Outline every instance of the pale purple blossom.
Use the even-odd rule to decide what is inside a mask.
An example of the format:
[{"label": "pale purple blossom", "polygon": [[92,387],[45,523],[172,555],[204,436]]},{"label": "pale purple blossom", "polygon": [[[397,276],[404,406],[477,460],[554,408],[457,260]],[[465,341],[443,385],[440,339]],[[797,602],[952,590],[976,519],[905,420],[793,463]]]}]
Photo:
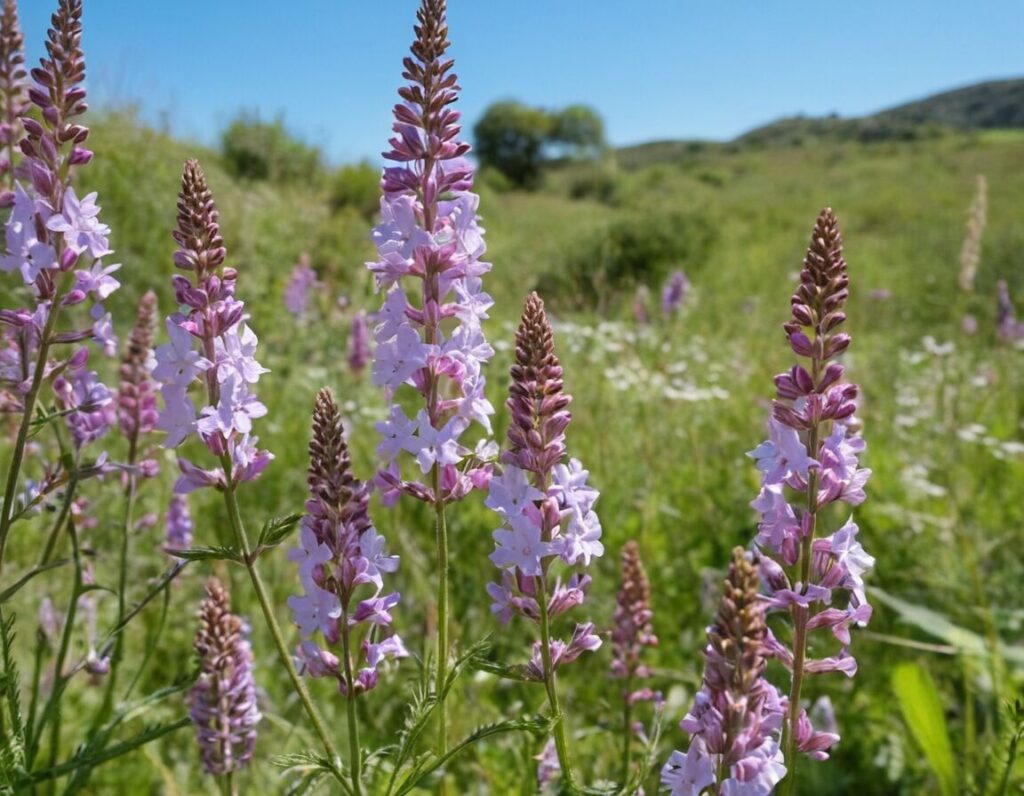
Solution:
[{"label": "pale purple blossom", "polygon": [[[373,317],[375,345],[372,378],[389,396],[408,387],[420,394],[424,408],[417,418],[419,447],[382,445],[383,454],[394,458],[407,451],[423,473],[435,472],[430,481],[442,485],[442,495],[418,480],[402,480],[400,459],[388,458],[380,471],[394,492],[433,502],[458,500],[485,482],[491,466],[473,460],[473,445],[461,441],[474,425],[488,436],[493,408],[486,398],[483,365],[494,355],[478,325],[492,302],[483,289],[481,278],[492,267],[481,259],[486,249],[478,217],[479,198],[471,192],[473,168],[464,158],[470,146],[459,140],[459,114],[452,106],[459,95],[451,60],[441,56],[447,47],[443,6],[426,12],[417,35],[433,37],[413,47],[415,70],[405,72],[412,85],[402,90],[403,100],[395,106],[391,149],[383,156],[394,164],[384,168],[380,220],[372,234],[378,257],[367,266],[384,298],[381,310]],[[430,100],[415,100],[410,92]]]},{"label": "pale purple blossom", "polygon": [[317,274],[310,264],[308,255],[303,254],[293,269],[284,292],[284,304],[289,313],[297,320],[303,320],[307,316],[310,295],[318,286]]},{"label": "pale purple blossom", "polygon": [[[384,660],[408,656],[401,639],[393,634],[381,639],[376,635],[388,629],[401,595],[396,592],[383,594],[384,574],[396,572],[399,557],[386,554],[384,538],[375,530],[368,515],[369,487],[353,478],[339,410],[329,390],[324,389],[318,394],[314,413],[308,479],[310,494],[300,528],[298,546],[289,550],[289,559],[297,565],[303,594],[290,596],[287,601],[303,639],[297,654],[301,666],[313,677],[333,677],[343,695],[353,698],[377,686],[377,666]],[[350,679],[335,653],[322,649],[313,639],[318,633],[326,645],[350,650],[350,668],[359,672]]]},{"label": "pale purple blossom", "polygon": [[[179,246],[174,256],[175,266],[193,276],[174,275],[172,282],[181,311],[166,318],[169,342],[156,348],[152,377],[159,382],[164,405],[156,426],[168,434],[164,447],[177,447],[195,432],[214,456],[229,456],[232,473],[202,469],[185,460],[178,461],[182,472],[174,489],[185,493],[202,487],[226,488],[228,474],[233,484],[258,478],[273,456],[256,448],[253,421],[266,416],[267,408],[254,393],[254,387],[265,370],[255,358],[258,338],[248,325],[243,303],[235,297],[237,271],[223,265],[227,253],[220,236],[217,210],[200,166],[195,160],[185,163],[178,207],[178,225],[173,235]],[[203,399],[198,411],[189,394],[189,389],[198,382]]]},{"label": "pale purple blossom", "polygon": [[191,547],[194,525],[190,511],[187,497],[183,494],[173,494],[170,501],[165,517],[165,551],[172,554],[177,550],[185,549]]}]

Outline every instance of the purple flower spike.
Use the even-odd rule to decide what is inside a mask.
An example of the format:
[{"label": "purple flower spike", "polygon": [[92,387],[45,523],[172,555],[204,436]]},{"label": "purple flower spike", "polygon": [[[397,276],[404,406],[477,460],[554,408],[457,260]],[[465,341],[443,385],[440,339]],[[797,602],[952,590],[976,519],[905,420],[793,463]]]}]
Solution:
[{"label": "purple flower spike", "polygon": [[1024,324],[1017,320],[1015,308],[1013,303],[1005,280],[998,280],[997,285],[997,335],[1000,342],[1011,343],[1024,339]]},{"label": "purple flower spike", "polygon": [[[181,459],[182,475],[174,489],[181,493],[208,486],[223,489],[229,476],[235,483],[256,479],[273,457],[271,453],[257,449],[258,438],[252,435],[254,421],[268,412],[252,390],[265,369],[255,360],[258,339],[248,325],[243,303],[235,297],[237,271],[223,265],[227,254],[219,228],[219,215],[199,162],[190,159],[184,166],[174,239],[180,245],[173,259],[178,268],[194,275],[192,279],[177,274],[172,280],[182,311],[170,315],[166,321],[170,342],[157,348],[152,376],[159,382],[164,405],[155,427],[168,433],[164,447],[176,447],[195,433],[217,457],[227,454],[231,460],[231,473],[204,471]],[[197,409],[187,391],[198,382],[206,404]]]},{"label": "purple flower spike", "polygon": [[618,593],[613,628],[611,636],[613,655],[611,668],[613,676],[626,680],[625,700],[631,704],[639,701],[654,700],[658,698],[656,693],[644,688],[634,690],[635,680],[648,678],[651,670],[640,660],[644,647],[658,645],[658,640],[653,631],[650,589],[649,581],[640,559],[639,546],[635,540],[629,540],[623,548],[621,556],[622,584]]},{"label": "purple flower spike", "polygon": [[[368,515],[369,487],[353,477],[339,409],[329,389],[319,391],[314,408],[308,479],[310,493],[300,531],[300,545],[289,552],[289,558],[298,565],[304,594],[287,599],[304,640],[297,654],[307,673],[314,677],[334,677],[341,693],[352,698],[377,686],[377,666],[384,660],[408,656],[399,636],[392,635],[381,641],[371,641],[391,624],[391,609],[400,601],[397,592],[381,596],[384,574],[396,572],[399,558],[384,553],[385,540],[375,530]],[[318,646],[311,638],[319,632],[328,646],[340,645],[342,658]]]},{"label": "purple flower spike", "polygon": [[214,776],[237,770],[247,765],[253,756],[257,736],[256,725],[261,718],[256,699],[256,687],[252,667],[252,654],[243,621],[231,612],[229,594],[216,578],[207,583],[207,598],[203,600],[199,613],[200,625],[193,645],[199,657],[200,675],[189,693],[189,714],[195,727],[204,770]]},{"label": "purple flower spike", "polygon": [[318,285],[317,272],[311,267],[309,254],[303,253],[294,268],[284,292],[284,300],[285,306],[289,313],[298,321],[304,320],[307,314],[310,294]]},{"label": "purple flower spike", "polygon": [[0,177],[4,179],[5,188],[0,197],[0,207],[9,207],[13,202],[17,152],[16,147],[22,133],[21,117],[27,113],[29,106],[28,95],[28,77],[25,67],[24,42],[18,19],[16,0],[4,0],[2,13],[0,13],[0,103],[0,169]]},{"label": "purple flower spike", "polygon": [[366,366],[370,362],[371,356],[369,333],[365,312],[359,311],[353,316],[351,324],[347,347],[347,361],[351,371],[357,377],[361,375]]},{"label": "purple flower spike", "polygon": [[568,566],[589,564],[592,557],[603,555],[600,521],[593,509],[599,492],[586,484],[589,474],[575,458],[565,463],[565,431],[571,417],[567,407],[573,399],[563,392],[562,369],[554,352],[553,335],[541,298],[535,293],[528,298],[516,337],[516,360],[511,370],[512,382],[507,403],[512,419],[508,432],[509,447],[502,457],[504,465],[501,475],[491,479],[486,505],[504,518],[505,526],[494,533],[496,547],[491,556],[492,563],[527,576],[539,576],[548,562],[558,556]]},{"label": "purple flower spike", "polygon": [[[767,610],[787,614],[793,623],[796,646],[791,650],[771,635],[767,643],[773,656],[793,673],[783,745],[790,772],[795,768],[797,751],[822,761],[839,735],[814,730],[800,701],[805,675],[838,671],[851,678],[856,672],[856,660],[847,652],[851,627],[866,625],[872,615],[862,579],[875,563],[860,544],[857,526],[850,520],[829,536],[822,529],[821,511],[837,501],[856,507],[866,499],[865,486],[871,471],[858,466],[865,444],[857,432],[856,410],[857,386],[843,381],[844,368],[836,359],[850,344],[850,336],[839,331],[846,318],[844,310],[849,283],[838,222],[828,207],[818,217],[800,276],[800,284],[791,300],[792,319],[784,328],[794,354],[809,361],[808,365],[798,364],[775,378],[777,393],[769,426],[770,439],[750,453],[762,475],[762,490],[752,505],[762,515],[755,544],[764,555],[761,565]],[[807,634],[816,630],[828,631],[841,646],[838,654],[815,660],[806,658]]]},{"label": "purple flower spike", "polygon": [[[398,91],[402,101],[394,107],[393,139],[385,158],[398,164],[385,168],[382,181],[381,223],[372,232],[379,258],[367,266],[385,295],[382,309],[374,316],[376,351],[372,373],[374,383],[384,389],[389,398],[397,391],[408,388],[421,394],[424,407],[416,432],[405,438],[402,446],[381,445],[380,453],[386,460],[379,479],[388,479],[394,490],[432,503],[457,501],[486,481],[490,466],[472,455],[472,446],[461,445],[461,437],[475,423],[489,436],[493,408],[486,398],[483,366],[493,355],[480,326],[493,302],[483,290],[481,278],[492,266],[480,259],[486,250],[477,214],[478,196],[471,192],[473,168],[464,157],[470,146],[460,140],[459,113],[453,109],[459,90],[447,51],[446,3],[442,0],[423,0],[411,56],[404,60],[404,75],[411,83]],[[403,451],[432,473],[431,485],[394,477],[393,471]],[[450,442],[443,458],[435,454],[436,435],[444,434]]]},{"label": "purple flower spike", "polygon": [[786,773],[779,747],[779,735],[786,711],[786,699],[763,677],[767,660],[765,609],[760,597],[758,567],[741,548],[736,547],[716,618],[708,630],[703,683],[692,708],[680,723],[681,728],[692,736],[687,752],[674,751],[661,772],[661,785],[673,796],[727,795],[768,796]]},{"label": "purple flower spike", "polygon": [[504,622],[516,613],[538,624],[539,636],[525,670],[528,678],[545,684],[554,719],[553,730],[564,785],[572,792],[576,790],[563,717],[557,694],[556,670],[603,644],[592,623],[578,624],[569,642],[551,636],[550,619],[583,602],[589,578],[574,574],[564,588],[559,580],[552,581],[552,568],[560,561],[565,567],[585,567],[603,552],[600,521],[593,509],[600,493],[586,482],[589,474],[575,458],[566,462],[565,431],[571,418],[568,408],[572,398],[563,391],[562,369],[554,350],[553,332],[538,294],[532,293],[527,300],[516,336],[516,349],[507,404],[511,415],[507,449],[502,456],[503,472],[490,480],[486,505],[502,517],[503,526],[494,532],[495,548],[489,559],[502,571],[502,583],[487,587],[494,602],[491,610]]},{"label": "purple flower spike", "polygon": [[148,290],[139,301],[136,320],[123,356],[119,373],[121,378],[118,391],[118,420],[122,432],[134,448],[139,436],[153,432],[157,420],[156,391],[150,373],[154,364],[153,343],[156,322],[157,304],[156,294]]},{"label": "purple flower spike", "polygon": [[689,294],[690,284],[689,280],[682,270],[676,270],[670,276],[663,289],[661,297],[661,307],[663,314],[667,316],[675,314],[679,311]]},{"label": "purple flower spike", "polygon": [[179,494],[173,494],[165,518],[165,528],[166,536],[165,551],[173,555],[175,551],[189,548],[192,543],[192,537],[194,526],[189,507],[187,495]]}]

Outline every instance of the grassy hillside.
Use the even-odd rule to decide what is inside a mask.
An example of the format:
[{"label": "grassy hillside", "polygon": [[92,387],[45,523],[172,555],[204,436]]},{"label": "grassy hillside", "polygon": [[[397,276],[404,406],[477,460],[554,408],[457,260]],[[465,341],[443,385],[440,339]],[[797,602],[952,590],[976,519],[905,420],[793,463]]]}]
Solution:
[{"label": "grassy hillside", "polygon": [[656,141],[623,148],[617,151],[619,162],[628,167],[683,160],[696,153],[709,150],[718,152],[763,147],[782,147],[815,145],[819,143],[910,141],[937,138],[947,133],[1024,128],[1024,78],[980,83],[944,92],[859,117],[841,117],[835,114],[818,118],[799,115],[776,120],[748,131],[732,142],[682,141]]},{"label": "grassy hillside", "polygon": [[[653,651],[654,683],[667,697],[664,755],[685,741],[676,725],[699,682],[703,636],[730,547],[752,539],[756,472],[744,455],[763,438],[773,375],[792,364],[780,330],[814,218],[824,204],[834,207],[843,225],[851,273],[849,376],[863,385],[862,419],[873,478],[857,519],[876,564],[876,619],[853,640],[861,671],[853,682],[834,676],[810,683],[810,695],[830,694],[844,739],[829,764],[804,766],[806,794],[908,794],[937,792],[933,772],[899,713],[891,673],[896,662],[920,663],[934,676],[961,772],[984,771],[1001,729],[999,705],[1020,687],[1020,599],[1024,461],[1024,353],[995,340],[995,283],[1003,278],[1024,307],[1024,132],[999,130],[904,142],[823,141],[807,148],[665,147],[664,163],[627,169],[579,166],[552,171],[537,193],[498,192],[481,178],[481,207],[493,269],[486,282],[497,303],[486,331],[498,352],[489,374],[492,403],[502,404],[515,319],[527,291],[540,286],[554,311],[567,388],[575,397],[568,443],[602,490],[600,507],[608,553],[597,566],[587,610],[602,629],[611,626],[620,545],[637,537],[652,579],[655,626],[662,643]],[[259,435],[277,458],[257,486],[243,491],[248,524],[302,509],[308,412],[317,387],[334,386],[347,412],[357,469],[364,478],[373,470],[374,423],[385,413],[379,392],[345,368],[346,317],[334,301],[344,292],[355,307],[376,308],[362,263],[370,256],[369,222],[350,209],[332,213],[323,189],[235,183],[218,166],[216,156],[139,127],[126,118],[105,118],[94,125],[95,159],[82,178],[100,194],[126,284],[116,309],[124,333],[131,303],[147,287],[160,290],[162,311],[170,311],[171,237],[179,168],[187,154],[202,157],[221,212],[227,246],[270,372],[259,385],[269,411]],[[467,641],[497,631],[485,596],[494,517],[474,498],[452,515],[456,636]],[[592,780],[617,774],[617,753],[606,738],[622,710],[605,682],[608,649],[575,664],[563,679],[578,754]],[[253,640],[263,697],[262,760],[244,780],[243,792],[269,792],[281,786],[271,755],[310,747],[262,627]],[[194,793],[202,790],[188,733],[179,733],[94,774],[94,793],[106,793],[129,778],[144,792]],[[515,794],[539,751],[528,741],[497,739],[479,746],[455,771],[458,793]],[[204,567],[194,566],[173,591],[174,617],[140,682],[138,694],[151,691],[190,671],[191,607],[200,592]],[[374,513],[403,562],[396,587],[406,595],[427,594],[432,570],[430,518],[415,506]],[[481,674],[456,696],[455,720],[459,732],[508,712],[541,710],[540,693]],[[975,293],[957,288],[958,256],[977,174],[989,177],[989,213]],[[386,677],[363,716],[371,745],[390,741],[401,722],[400,703],[416,679],[412,662]],[[325,284],[312,317],[300,326],[283,310],[282,291],[293,263],[306,250]],[[678,317],[659,318],[656,297],[666,274],[679,266],[689,274],[694,292]],[[422,653],[430,607],[410,598],[395,619],[411,651]],[[214,494],[196,499],[197,544],[226,539],[221,503]],[[280,608],[296,589],[294,569],[281,549],[264,568]],[[135,540],[140,580],[160,572],[160,525]],[[115,522],[103,520],[92,535],[100,579],[111,571]],[[527,658],[522,626],[495,637],[495,654],[508,662]],[[312,686],[333,727],[344,725],[344,706],[328,682]],[[163,511],[171,483],[169,476],[145,487],[140,513]],[[632,320],[633,294],[642,283],[651,290],[653,323],[639,328]],[[94,511],[116,510],[118,489],[93,486]],[[255,612],[243,576],[222,566],[220,576],[234,580],[243,612]],[[29,560],[35,529],[19,530],[14,559]],[[31,616],[42,584],[20,593],[14,610]],[[85,716],[98,696],[81,680],[75,695]],[[128,642],[140,661],[148,642],[138,631]],[[967,312],[979,321],[975,336],[960,331]],[[151,721],[181,705],[160,705],[145,716]]]}]

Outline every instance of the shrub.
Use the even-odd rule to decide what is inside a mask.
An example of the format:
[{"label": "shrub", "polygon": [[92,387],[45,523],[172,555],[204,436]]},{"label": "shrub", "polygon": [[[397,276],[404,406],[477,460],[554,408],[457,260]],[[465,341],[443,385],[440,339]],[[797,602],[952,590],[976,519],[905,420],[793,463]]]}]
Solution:
[{"label": "shrub", "polygon": [[221,147],[225,168],[234,176],[245,179],[264,180],[279,183],[317,180],[321,170],[322,156],[318,149],[298,139],[285,128],[283,120],[279,118],[271,122],[262,122],[256,114],[242,113],[222,132]]},{"label": "shrub", "polygon": [[329,202],[332,212],[337,212],[344,208],[352,208],[364,218],[370,221],[379,210],[380,184],[380,170],[365,162],[344,166],[337,170],[331,179]]},{"label": "shrub", "polygon": [[563,267],[555,272],[545,274],[541,280],[545,293],[573,307],[604,306],[625,293],[631,294],[636,284],[660,284],[672,269],[680,267],[691,273],[699,270],[708,257],[716,238],[715,228],[705,216],[689,213],[648,210],[644,212],[630,211],[611,222],[601,235],[591,236],[576,243]]}]

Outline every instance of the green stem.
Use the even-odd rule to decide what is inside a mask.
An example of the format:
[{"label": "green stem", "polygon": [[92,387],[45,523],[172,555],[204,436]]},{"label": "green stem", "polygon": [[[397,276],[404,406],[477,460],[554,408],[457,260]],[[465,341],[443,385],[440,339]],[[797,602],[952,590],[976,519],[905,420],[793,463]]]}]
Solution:
[{"label": "green stem", "polygon": [[632,675],[627,677],[625,684],[623,719],[623,748],[622,781],[624,788],[628,782],[630,777],[632,738],[631,724],[632,706],[629,695],[632,693]]},{"label": "green stem", "polygon": [[66,522],[77,486],[78,480],[78,465],[76,461],[75,470],[68,482],[59,515],[52,526],[38,564],[41,567],[49,563],[55,551],[60,532]]},{"label": "green stem", "polygon": [[[117,627],[123,623],[127,608],[126,598],[129,542],[137,490],[136,476],[132,470],[135,464],[137,445],[137,438],[133,436],[130,442],[127,462],[128,468],[128,479],[125,489],[125,500],[121,526],[118,593]],[[118,672],[123,655],[123,633],[119,633],[114,640],[114,645],[111,656],[111,663],[104,698],[94,726],[99,727],[108,720],[113,711]]]},{"label": "green stem", "polygon": [[275,645],[294,688],[327,754],[333,775],[341,781],[340,758],[323,720],[313,704],[305,684],[296,669],[273,610],[273,606],[257,567],[240,514],[234,483],[230,479],[232,464],[229,454],[224,453],[220,459],[228,484],[224,492],[229,519],[244,558],[244,562]]},{"label": "green stem", "polygon": [[2,573],[7,540],[10,531],[13,506],[19,475],[36,402],[43,378],[51,341],[60,309],[59,301],[54,297],[46,322],[40,338],[40,345],[29,390],[25,397],[23,412],[9,466],[2,505],[0,505],[0,573]]},{"label": "green stem", "polygon": [[1008,757],[1006,766],[1003,773],[999,791],[1000,796],[1006,796],[1008,789],[1018,750],[1018,746],[1021,734],[1018,730],[1012,737],[1008,750]]},{"label": "green stem", "polygon": [[435,498],[436,524],[436,550],[438,577],[437,588],[437,651],[435,692],[439,701],[438,708],[438,729],[437,752],[440,757],[447,753],[447,705],[444,695],[448,672],[449,650],[449,633],[448,544],[445,505],[441,492],[440,475],[440,468],[436,463],[432,470],[433,489]]},{"label": "green stem", "polygon": [[[784,796],[791,796],[796,792],[797,750],[797,734],[801,707],[800,703],[806,656],[807,626],[810,615],[809,609],[795,604],[792,608],[794,621],[793,666],[788,714],[783,734],[783,746],[787,772],[782,784]],[[802,593],[806,593],[810,582],[814,540],[817,524],[817,505],[818,475],[816,470],[811,470],[807,480],[807,498],[808,532],[801,542],[797,566]],[[820,428],[816,422],[808,432],[807,450],[813,458],[820,459],[818,451]],[[820,381],[820,363],[816,358],[812,363],[812,379],[816,385]]]},{"label": "green stem", "polygon": [[27,755],[27,764],[30,769],[38,750],[43,732],[49,720],[53,717],[53,727],[51,733],[50,765],[55,764],[59,749],[60,723],[59,704],[68,681],[72,675],[63,674],[74,624],[83,581],[80,551],[74,521],[70,520],[67,525],[72,545],[75,573],[75,577],[58,652],[54,667],[54,680],[53,687],[45,706],[38,726],[30,743]]},{"label": "green stem", "polygon": [[362,796],[361,777],[361,759],[359,733],[359,728],[356,713],[356,696],[350,648],[350,629],[348,625],[347,611],[343,606],[342,625],[342,637],[346,686],[347,713],[350,757],[350,767],[353,793],[357,796]]},{"label": "green stem", "polygon": [[554,738],[562,775],[564,788],[567,792],[574,794],[579,792],[574,777],[563,715],[559,702],[555,674],[550,651],[550,635],[546,578],[546,564],[537,580],[537,598],[540,614],[541,648],[545,685],[552,715]]}]

